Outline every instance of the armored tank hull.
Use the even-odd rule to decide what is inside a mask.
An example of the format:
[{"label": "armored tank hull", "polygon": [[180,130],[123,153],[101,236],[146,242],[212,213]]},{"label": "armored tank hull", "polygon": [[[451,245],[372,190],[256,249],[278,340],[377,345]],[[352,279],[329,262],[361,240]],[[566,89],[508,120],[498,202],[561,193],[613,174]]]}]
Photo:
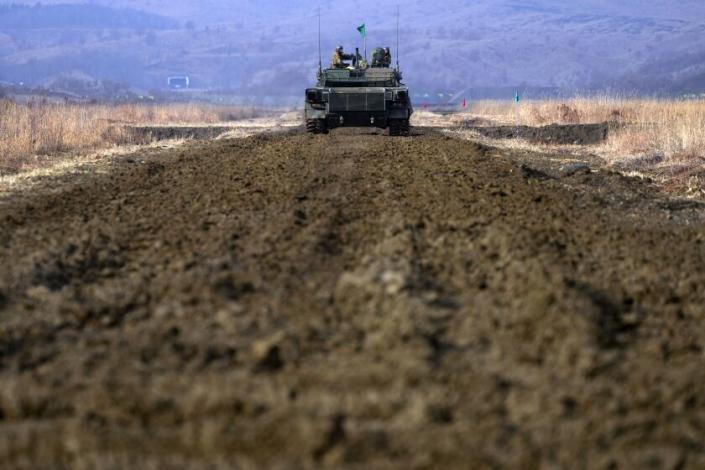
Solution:
[{"label": "armored tank hull", "polygon": [[370,68],[364,69],[351,67],[342,69],[326,69],[319,73],[317,87],[306,89],[305,114],[307,131],[311,133],[326,133],[331,129],[339,127],[375,127],[389,130],[390,135],[409,135],[410,129],[409,120],[413,112],[409,96],[409,89],[401,83],[401,75],[398,71],[388,68]]}]

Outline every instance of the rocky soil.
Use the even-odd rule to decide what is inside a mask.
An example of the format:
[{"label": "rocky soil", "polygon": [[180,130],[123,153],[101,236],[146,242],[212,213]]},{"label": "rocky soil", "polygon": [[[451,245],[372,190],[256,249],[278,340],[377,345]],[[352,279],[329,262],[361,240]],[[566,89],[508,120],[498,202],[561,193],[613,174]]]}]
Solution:
[{"label": "rocky soil", "polygon": [[322,137],[297,132],[201,142],[115,161],[107,173],[89,174],[0,200],[0,460],[5,468],[308,468],[705,468],[705,207],[697,202],[668,198],[647,182],[587,168],[553,172],[494,149],[422,129],[408,139],[341,130]]}]

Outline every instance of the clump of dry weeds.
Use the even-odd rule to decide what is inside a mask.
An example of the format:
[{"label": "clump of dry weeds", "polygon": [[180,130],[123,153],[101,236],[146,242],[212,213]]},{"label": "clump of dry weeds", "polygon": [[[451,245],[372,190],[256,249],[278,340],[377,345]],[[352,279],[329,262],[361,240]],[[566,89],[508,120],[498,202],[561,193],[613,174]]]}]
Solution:
[{"label": "clump of dry weeds", "polygon": [[119,124],[148,124],[157,125],[194,123],[207,124],[258,117],[257,109],[188,104],[148,105],[133,104],[125,105],[31,103],[19,104],[9,100],[0,100],[0,173],[11,173],[32,166],[36,155],[49,155],[70,151],[90,150],[131,143],[131,136],[122,130]]}]

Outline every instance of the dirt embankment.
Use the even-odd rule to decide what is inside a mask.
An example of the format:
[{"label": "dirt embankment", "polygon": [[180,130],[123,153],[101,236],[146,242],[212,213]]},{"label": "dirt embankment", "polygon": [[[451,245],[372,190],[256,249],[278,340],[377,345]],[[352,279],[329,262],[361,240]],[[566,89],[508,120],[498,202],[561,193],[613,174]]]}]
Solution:
[{"label": "dirt embankment", "polygon": [[665,198],[648,184],[611,173],[583,171],[554,177],[475,144],[424,131],[404,140],[366,133],[333,132],[330,136],[276,135],[190,144],[152,157],[119,161],[108,175],[84,176],[78,184],[3,201],[0,205],[0,458],[4,466],[201,467],[207,462],[224,467],[379,467],[572,468],[702,468],[705,464],[705,356],[705,255],[702,205]]},{"label": "dirt embankment", "polygon": [[600,123],[598,124],[578,124],[564,125],[554,124],[540,127],[520,126],[493,126],[471,127],[475,131],[486,137],[494,139],[525,139],[533,143],[560,145],[589,145],[602,143],[607,140],[610,129],[619,124]]},{"label": "dirt embankment", "polygon": [[223,126],[126,126],[122,129],[128,134],[130,141],[137,142],[147,142],[171,139],[212,139],[233,130],[233,127]]}]

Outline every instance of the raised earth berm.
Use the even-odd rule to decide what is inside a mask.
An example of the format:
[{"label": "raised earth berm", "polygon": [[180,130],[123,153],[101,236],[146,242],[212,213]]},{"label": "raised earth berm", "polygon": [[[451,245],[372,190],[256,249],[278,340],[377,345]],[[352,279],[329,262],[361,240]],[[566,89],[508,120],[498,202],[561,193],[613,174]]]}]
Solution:
[{"label": "raised earth berm", "polygon": [[565,145],[589,145],[602,143],[607,139],[611,128],[618,124],[606,123],[599,123],[595,124],[568,124],[564,125],[556,124],[541,127],[519,126],[503,126],[471,127],[475,131],[486,137],[494,139],[524,139],[534,143]]},{"label": "raised earth berm", "polygon": [[233,130],[233,127],[223,126],[124,126],[123,128],[130,136],[132,141],[137,142],[145,142],[174,139],[191,139],[204,140],[214,138]]},{"label": "raised earth berm", "polygon": [[703,204],[667,198],[646,181],[603,171],[549,172],[492,148],[418,128],[408,140],[350,131],[320,135],[292,134],[187,142],[174,149],[148,149],[110,163],[110,171],[78,174],[74,179],[44,179],[29,192],[3,196],[0,217],[0,468],[575,468],[705,468],[705,307],[705,244]]}]

